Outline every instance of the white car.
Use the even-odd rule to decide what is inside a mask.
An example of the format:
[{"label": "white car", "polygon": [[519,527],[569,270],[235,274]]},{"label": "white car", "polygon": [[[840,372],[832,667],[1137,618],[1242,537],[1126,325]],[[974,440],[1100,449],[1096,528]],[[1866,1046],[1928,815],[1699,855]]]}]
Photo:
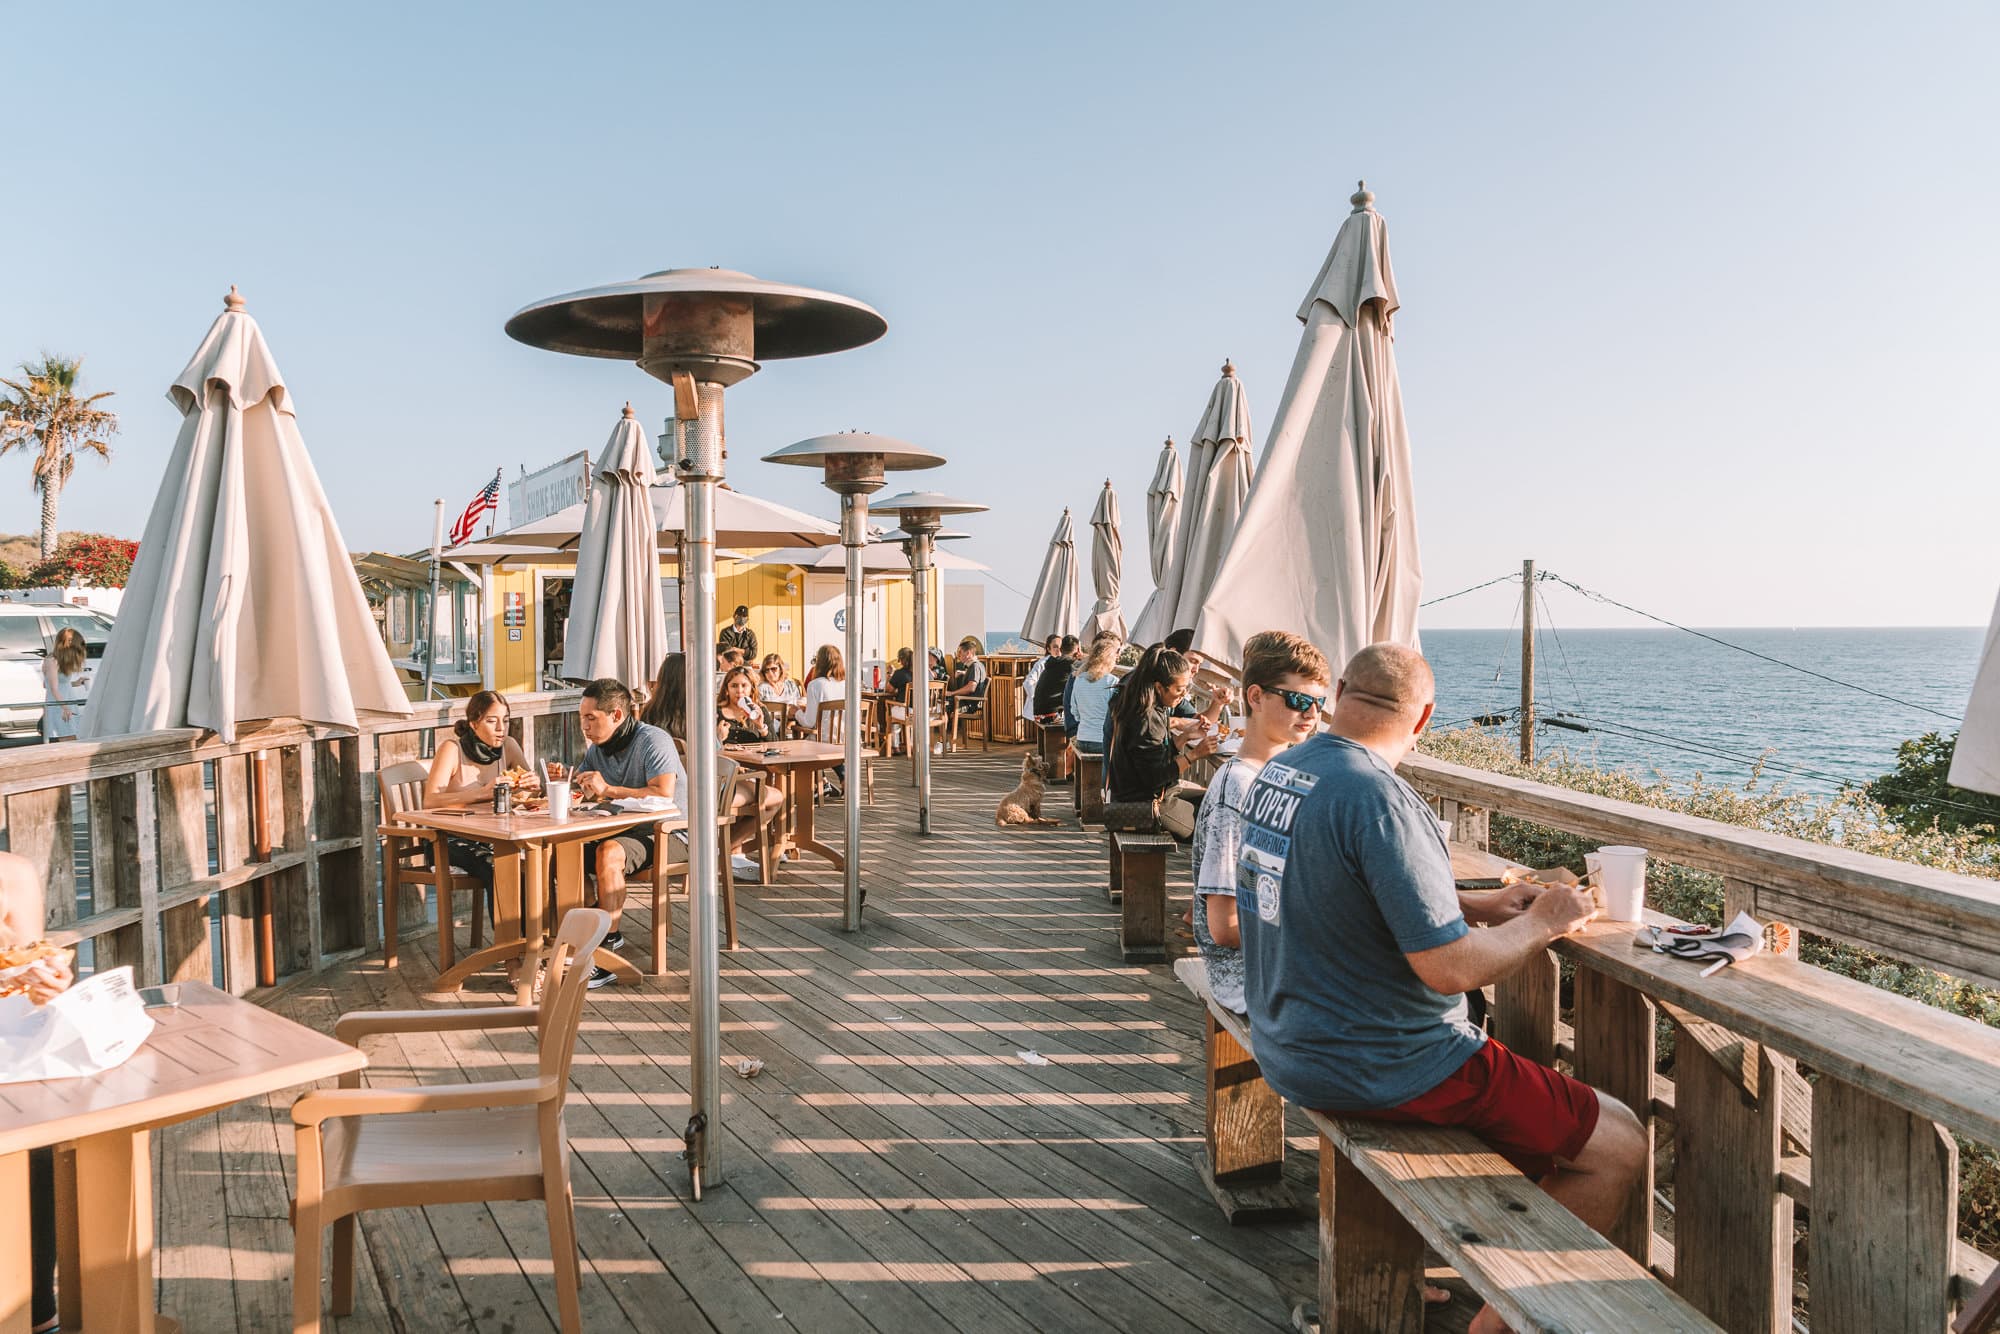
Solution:
[{"label": "white car", "polygon": [[37,734],[43,713],[44,685],[42,664],[59,630],[72,627],[82,632],[88,656],[93,662],[102,656],[114,619],[101,611],[63,603],[0,602],[0,738],[16,739]]}]

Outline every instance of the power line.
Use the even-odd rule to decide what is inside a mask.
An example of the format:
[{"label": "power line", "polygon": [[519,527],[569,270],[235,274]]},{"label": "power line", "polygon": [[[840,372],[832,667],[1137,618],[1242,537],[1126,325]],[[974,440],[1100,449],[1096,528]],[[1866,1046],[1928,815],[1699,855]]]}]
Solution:
[{"label": "power line", "polygon": [[1517,573],[1508,573],[1450,594],[1428,600],[1419,604],[1420,608],[1436,605],[1500,583],[1512,581],[1518,582],[1521,576]]},{"label": "power line", "polygon": [[1663,625],[1790,670],[1920,712],[1962,725],[1963,718],[1792,663],[1672,621],[1584,587],[1553,572],[1540,571],[1537,578],[1557,582],[1592,600],[1621,609]]}]

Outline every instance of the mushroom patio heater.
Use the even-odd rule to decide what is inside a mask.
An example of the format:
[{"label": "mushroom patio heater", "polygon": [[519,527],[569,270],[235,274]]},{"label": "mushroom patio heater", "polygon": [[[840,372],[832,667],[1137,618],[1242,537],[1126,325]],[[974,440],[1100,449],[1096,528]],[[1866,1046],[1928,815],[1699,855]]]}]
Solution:
[{"label": "mushroom patio heater", "polygon": [[984,512],[988,506],[932,492],[906,492],[877,503],[873,508],[878,513],[896,515],[903,530],[909,534],[916,644],[912,674],[915,690],[911,711],[916,743],[913,747],[918,795],[918,826],[920,834],[930,834],[930,775],[929,648],[928,581],[934,540],[938,539],[945,516]]},{"label": "mushroom patio heater", "polygon": [[862,893],[860,881],[861,617],[863,590],[863,548],[869,544],[869,495],[884,486],[886,472],[936,467],[946,461],[940,454],[889,437],[851,431],[806,439],[764,457],[767,462],[822,467],[825,486],[841,497],[841,540],[845,554],[845,622],[846,702],[844,795],[846,838],[844,853],[843,930],[854,931],[860,927]]},{"label": "mushroom patio heater", "polygon": [[712,647],[716,640],[714,488],[724,475],[724,390],[757,372],[760,361],[839,352],[871,342],[886,332],[886,321],[872,307],[850,298],[721,269],[670,269],[631,281],[553,297],[522,308],[505,323],[507,335],[532,346],[567,354],[627,360],[674,388],[674,415],[663,438],[662,455],[686,489],[684,578],[692,587],[684,633],[689,698],[686,747],[690,925],[689,957],[692,1114],[684,1134],[695,1196],[720,1180],[720,1070],[716,701]]}]

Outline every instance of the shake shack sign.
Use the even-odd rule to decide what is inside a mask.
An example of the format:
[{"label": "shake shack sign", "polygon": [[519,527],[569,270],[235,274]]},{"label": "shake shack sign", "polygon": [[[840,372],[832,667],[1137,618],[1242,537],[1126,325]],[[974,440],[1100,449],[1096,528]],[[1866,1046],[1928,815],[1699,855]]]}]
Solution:
[{"label": "shake shack sign", "polygon": [[590,464],[589,454],[580,452],[531,473],[525,473],[508,485],[508,527],[516,527],[547,517],[586,499]]}]

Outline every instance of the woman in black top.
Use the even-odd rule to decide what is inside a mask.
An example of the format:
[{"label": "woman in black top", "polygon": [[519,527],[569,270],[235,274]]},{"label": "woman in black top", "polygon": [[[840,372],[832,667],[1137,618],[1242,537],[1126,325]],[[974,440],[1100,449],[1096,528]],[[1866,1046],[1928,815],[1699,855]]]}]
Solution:
[{"label": "woman in black top", "polygon": [[1059,651],[1048,657],[1037,680],[1031,706],[1037,720],[1061,715],[1066,685],[1077,664],[1076,660],[1079,642],[1075,635],[1067,635],[1060,640]]},{"label": "woman in black top", "polygon": [[1149,649],[1119,687],[1113,701],[1106,775],[1111,801],[1121,803],[1152,803],[1171,790],[1197,759],[1214,752],[1215,740],[1205,734],[1192,746],[1183,748],[1177,740],[1170,715],[1175,705],[1187,694],[1192,668],[1181,653],[1158,645]]},{"label": "woman in black top", "polygon": [[748,667],[739,666],[731,669],[725,676],[718,696],[718,721],[722,744],[728,745],[757,743],[769,740],[772,734],[771,721],[759,705],[755,676]]}]

